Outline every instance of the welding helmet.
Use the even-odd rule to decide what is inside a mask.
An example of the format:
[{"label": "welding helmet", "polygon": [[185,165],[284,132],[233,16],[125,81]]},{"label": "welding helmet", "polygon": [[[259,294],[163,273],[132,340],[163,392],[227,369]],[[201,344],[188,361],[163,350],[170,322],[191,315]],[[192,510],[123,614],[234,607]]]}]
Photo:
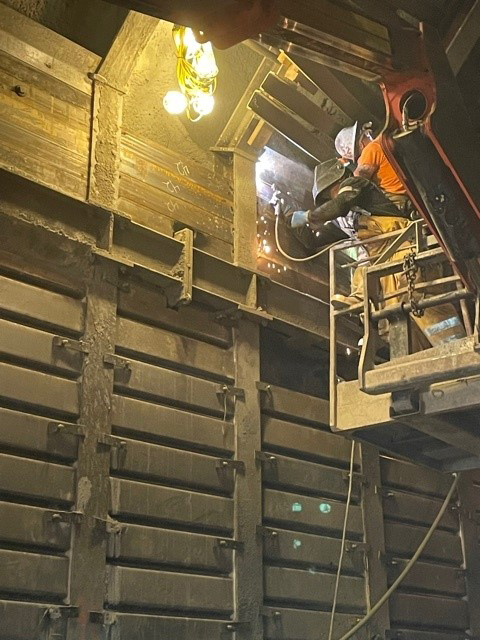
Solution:
[{"label": "welding helmet", "polygon": [[334,158],[323,162],[315,168],[313,195],[314,200],[317,205],[321,203],[322,199],[328,199],[327,197],[322,198],[322,196],[326,190],[341,180],[351,175],[347,167],[342,161],[337,158]]},{"label": "welding helmet", "polygon": [[336,137],[335,142],[335,147],[338,154],[342,157],[354,162],[358,159],[359,151],[359,145],[358,145],[360,134],[358,123],[357,121],[353,126],[343,128]]}]

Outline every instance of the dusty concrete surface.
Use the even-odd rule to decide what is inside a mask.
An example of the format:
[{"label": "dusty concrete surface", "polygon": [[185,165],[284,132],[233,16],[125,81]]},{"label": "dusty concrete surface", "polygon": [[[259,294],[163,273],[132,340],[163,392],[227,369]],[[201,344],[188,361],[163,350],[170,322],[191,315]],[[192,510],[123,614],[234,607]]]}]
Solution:
[{"label": "dusty concrete surface", "polygon": [[213,159],[208,149],[213,146],[244,91],[260,59],[243,44],[226,51],[216,51],[219,74],[218,87],[215,95],[216,105],[213,113],[198,123],[190,123],[185,116],[171,116],[165,112],[162,102],[164,94],[169,90],[178,88],[175,69],[176,61],[170,23],[163,22],[139,61],[125,101],[124,118],[124,128],[134,135],[152,140],[173,150],[197,162],[211,164]]},{"label": "dusty concrete surface", "polygon": [[112,41],[127,13],[126,9],[98,0],[0,0],[4,4],[101,56],[105,55]]}]

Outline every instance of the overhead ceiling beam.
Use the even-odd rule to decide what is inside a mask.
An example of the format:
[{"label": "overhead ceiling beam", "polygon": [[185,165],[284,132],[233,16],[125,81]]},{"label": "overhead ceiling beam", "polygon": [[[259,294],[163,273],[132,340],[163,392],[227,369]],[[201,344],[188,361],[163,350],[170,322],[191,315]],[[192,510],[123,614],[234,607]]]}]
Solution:
[{"label": "overhead ceiling beam", "polygon": [[447,56],[454,72],[457,76],[480,38],[480,0],[475,0],[475,2],[466,16],[447,47]]}]

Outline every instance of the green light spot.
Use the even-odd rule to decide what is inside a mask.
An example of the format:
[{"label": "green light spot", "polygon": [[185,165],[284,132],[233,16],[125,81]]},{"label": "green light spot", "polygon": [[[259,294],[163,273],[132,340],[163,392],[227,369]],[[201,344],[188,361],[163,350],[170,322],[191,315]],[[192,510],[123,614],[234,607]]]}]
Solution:
[{"label": "green light spot", "polygon": [[302,542],[300,540],[296,539],[293,542],[293,547],[296,551],[298,549],[302,546]]},{"label": "green light spot", "polygon": [[319,505],[319,509],[322,514],[328,514],[330,513],[332,509],[330,504],[326,503],[322,503]]},{"label": "green light spot", "polygon": [[296,502],[298,503],[292,503],[292,512],[302,512],[302,507],[301,503]]}]

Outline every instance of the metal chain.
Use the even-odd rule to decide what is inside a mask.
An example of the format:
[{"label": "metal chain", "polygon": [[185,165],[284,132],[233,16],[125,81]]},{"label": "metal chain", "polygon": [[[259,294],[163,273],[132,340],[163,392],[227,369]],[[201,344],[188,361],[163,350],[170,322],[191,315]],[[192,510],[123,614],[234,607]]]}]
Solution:
[{"label": "metal chain", "polygon": [[403,271],[407,280],[408,294],[409,302],[411,306],[411,312],[414,317],[423,317],[424,313],[425,313],[423,309],[418,308],[418,305],[414,297],[415,291],[415,285],[419,269],[416,260],[416,254],[413,249],[404,257]]}]

